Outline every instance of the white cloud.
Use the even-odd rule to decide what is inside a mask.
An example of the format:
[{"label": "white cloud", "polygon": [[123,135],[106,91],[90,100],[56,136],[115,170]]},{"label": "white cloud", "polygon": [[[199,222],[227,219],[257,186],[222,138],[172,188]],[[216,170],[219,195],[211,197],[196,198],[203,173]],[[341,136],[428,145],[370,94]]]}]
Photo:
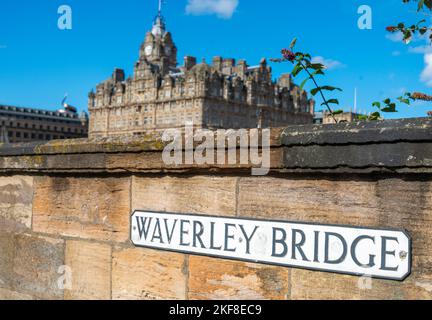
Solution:
[{"label": "white cloud", "polygon": [[337,69],[347,67],[341,62],[336,60],[330,59],[325,59],[324,57],[320,56],[315,56],[317,57],[313,57],[311,61],[313,63],[318,63],[323,64],[326,68],[328,70]]},{"label": "white cloud", "polygon": [[422,45],[424,46],[409,47],[408,52],[410,53],[414,53],[423,54],[432,53],[432,47],[429,45]]},{"label": "white cloud", "polygon": [[432,87],[432,53],[428,53],[424,55],[425,67],[422,72],[420,76],[420,80],[425,83],[428,87]]},{"label": "white cloud", "polygon": [[188,0],[188,3],[186,7],[186,13],[193,15],[205,15],[214,14],[221,18],[226,19],[230,19],[233,15],[239,4],[239,0]]},{"label": "white cloud", "polygon": [[402,32],[396,32],[394,33],[387,33],[386,36],[387,39],[393,42],[399,42],[403,41],[403,36]]}]

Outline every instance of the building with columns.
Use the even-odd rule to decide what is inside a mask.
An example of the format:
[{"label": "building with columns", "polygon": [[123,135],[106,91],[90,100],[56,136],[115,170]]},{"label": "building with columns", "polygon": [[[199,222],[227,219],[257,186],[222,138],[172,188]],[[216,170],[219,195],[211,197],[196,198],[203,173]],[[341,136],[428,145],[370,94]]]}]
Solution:
[{"label": "building with columns", "polygon": [[258,65],[250,66],[243,60],[236,61],[230,58],[215,57],[210,65],[205,62],[197,63],[196,57],[186,56],[181,67],[177,64],[177,49],[171,34],[168,30],[160,9],[151,31],[147,33],[139,51],[139,58],[135,65],[133,75],[127,78],[123,69],[115,69],[110,78],[96,86],[96,91],[92,90],[89,95],[88,106],[90,116],[89,137],[104,137],[114,135],[132,135],[158,131],[170,128],[183,128],[186,123],[192,123],[197,128],[208,128],[212,129],[225,128],[256,128],[279,127],[294,124],[313,123],[314,101],[308,98],[307,93],[294,84],[289,74],[282,75],[276,82],[272,78],[272,71],[264,58]]}]

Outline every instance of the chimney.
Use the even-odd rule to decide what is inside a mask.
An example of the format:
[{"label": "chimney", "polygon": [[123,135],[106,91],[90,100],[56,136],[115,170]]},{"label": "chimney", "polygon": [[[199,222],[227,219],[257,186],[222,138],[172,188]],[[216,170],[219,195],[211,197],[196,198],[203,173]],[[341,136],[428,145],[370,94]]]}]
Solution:
[{"label": "chimney", "polygon": [[222,57],[218,56],[213,58],[213,66],[217,71],[221,72],[222,70],[222,61],[223,61]]},{"label": "chimney", "polygon": [[188,71],[194,67],[196,65],[197,61],[195,57],[189,56],[185,56],[184,59],[184,67],[186,71]]},{"label": "chimney", "polygon": [[241,78],[245,78],[247,72],[248,66],[245,60],[239,60],[237,67],[237,73]]},{"label": "chimney", "polygon": [[124,81],[125,77],[125,73],[124,70],[117,68],[116,68],[113,73],[112,79],[113,77],[114,82],[120,82]]},{"label": "chimney", "polygon": [[278,85],[282,88],[286,88],[290,89],[292,84],[291,75],[289,74],[282,74],[278,80]]},{"label": "chimney", "polygon": [[235,65],[235,60],[231,58],[227,58],[229,59],[223,59],[222,66],[222,74],[230,76],[233,72],[233,69]]}]

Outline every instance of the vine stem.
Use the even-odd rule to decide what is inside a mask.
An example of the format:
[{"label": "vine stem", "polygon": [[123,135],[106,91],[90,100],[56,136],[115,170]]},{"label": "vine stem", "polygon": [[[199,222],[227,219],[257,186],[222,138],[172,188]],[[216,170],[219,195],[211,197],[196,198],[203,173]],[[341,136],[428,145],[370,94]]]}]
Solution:
[{"label": "vine stem", "polygon": [[324,102],[327,108],[330,113],[336,124],[338,123],[338,121],[335,116],[331,108],[328,103],[328,102],[323,93],[321,89],[316,81],[314,77],[303,63],[300,59],[299,63],[307,73],[314,83],[316,87],[319,91]]}]

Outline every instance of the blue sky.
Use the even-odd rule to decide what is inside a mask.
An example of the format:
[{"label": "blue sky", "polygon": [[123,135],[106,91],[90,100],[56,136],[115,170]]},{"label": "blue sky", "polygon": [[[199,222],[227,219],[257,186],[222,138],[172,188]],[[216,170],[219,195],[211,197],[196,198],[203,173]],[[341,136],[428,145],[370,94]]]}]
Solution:
[{"label": "blue sky", "polygon": [[[311,53],[315,57],[322,57],[329,67],[327,78],[318,80],[322,83],[341,87],[345,92],[335,95],[347,110],[353,105],[355,87],[358,91],[358,110],[372,111],[371,102],[388,97],[395,98],[405,91],[418,91],[430,93],[432,85],[432,53],[425,39],[417,39],[408,46],[388,36],[385,27],[402,21],[416,22],[424,18],[430,23],[430,16],[415,14],[415,5],[403,5],[401,0],[331,0],[327,1],[283,0],[166,0],[164,11],[168,26],[179,50],[179,62],[186,55],[195,55],[199,61],[204,57],[208,62],[216,55],[247,60],[251,66],[257,64],[262,57],[278,57],[281,48],[287,47],[293,37],[298,37],[297,49]],[[124,68],[129,75],[137,58],[139,47],[151,25],[157,10],[157,0],[88,1],[80,0],[1,0],[0,5],[0,103],[49,109],[57,109],[65,93],[69,94],[69,103],[77,106],[79,110],[86,110],[88,92],[98,83],[109,77],[115,67]],[[401,106],[398,113],[385,116],[389,118],[424,116],[428,110],[432,110],[432,104],[418,102],[413,107]],[[57,8],[64,3],[72,8],[73,30],[59,30],[57,26]],[[360,16],[357,12],[358,7],[365,4],[372,8],[372,30],[360,30],[356,24]],[[274,77],[291,70],[291,65],[274,65]]]}]

